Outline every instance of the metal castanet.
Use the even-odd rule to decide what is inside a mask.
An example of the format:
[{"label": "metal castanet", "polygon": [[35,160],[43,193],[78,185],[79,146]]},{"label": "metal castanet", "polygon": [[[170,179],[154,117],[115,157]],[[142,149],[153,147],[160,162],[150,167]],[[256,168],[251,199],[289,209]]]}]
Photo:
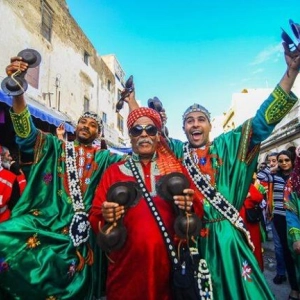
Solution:
[{"label": "metal castanet", "polygon": [[300,25],[296,23],[291,20],[289,20],[290,25],[294,35],[295,35],[296,38],[299,43],[300,41]]},{"label": "metal castanet", "polygon": [[160,113],[163,109],[163,107],[162,103],[159,99],[159,98],[155,96],[153,99],[148,99],[148,107],[153,109]]},{"label": "metal castanet", "polygon": [[[202,223],[198,216],[195,213],[189,212],[185,209],[185,210],[180,209],[175,205],[175,209],[178,215],[175,220],[174,225],[174,229],[177,236],[182,239],[188,239],[192,237],[196,237],[199,233],[202,225]],[[185,175],[182,174],[182,173],[174,172],[169,174],[162,177],[157,187],[157,191],[160,196],[166,200],[173,201],[173,196],[178,195],[183,195],[183,190],[189,188],[189,183]]]},{"label": "metal castanet", "polygon": [[[18,96],[22,94],[27,90],[28,86],[28,84],[25,78],[25,76],[27,71],[23,71],[19,70],[4,79],[1,83],[1,87],[3,91],[7,94],[11,96]],[[17,54],[18,57],[22,57],[22,61],[26,62],[28,64],[28,68],[33,68],[39,65],[41,61],[41,56],[39,52],[33,49],[24,49]]]},{"label": "metal castanet", "polygon": [[123,107],[125,98],[132,92],[134,91],[134,87],[133,76],[132,74],[127,80],[125,84],[125,87],[122,93],[121,92],[121,96],[116,105],[116,112],[119,112]]},{"label": "metal castanet", "polygon": [[[163,112],[165,111],[163,107],[163,105],[159,98],[155,96],[155,97],[148,99],[148,107],[153,109],[159,113]],[[163,136],[167,138],[168,136],[168,130],[166,126],[165,127],[165,122],[163,122],[163,126],[162,131]]]},{"label": "metal castanet", "polygon": [[122,219],[116,223],[116,225],[108,223],[102,227],[102,228],[97,235],[97,245],[104,251],[110,253],[111,251],[115,251],[121,249],[123,246],[127,238],[127,232],[126,228],[123,224]]},{"label": "metal castanet", "polygon": [[[287,44],[290,51],[299,50],[300,50],[297,46],[293,40],[284,29],[280,28],[282,29],[282,32],[281,37],[283,41]],[[299,43],[300,41],[300,25],[294,22],[290,19],[289,22],[290,25],[293,33]]]},{"label": "metal castanet", "polygon": [[[127,232],[126,228],[123,223],[124,214],[119,220],[115,220],[114,222],[105,224],[97,235],[97,244],[103,251],[108,252],[118,250],[122,248],[127,238]],[[110,187],[107,193],[106,197],[108,202],[114,202],[125,207],[125,209],[136,205],[139,200],[141,196],[141,192],[138,188],[137,182],[117,182]]]}]

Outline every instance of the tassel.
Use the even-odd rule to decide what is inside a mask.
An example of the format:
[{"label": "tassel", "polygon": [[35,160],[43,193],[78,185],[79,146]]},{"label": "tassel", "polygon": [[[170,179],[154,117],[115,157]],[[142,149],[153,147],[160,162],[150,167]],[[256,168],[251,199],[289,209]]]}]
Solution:
[{"label": "tassel", "polygon": [[86,264],[90,266],[94,263],[94,255],[93,251],[90,246],[89,243],[87,243],[88,251],[87,257],[85,259]]},{"label": "tassel", "polygon": [[110,263],[114,263],[116,262],[112,260],[106,252],[105,254]]},{"label": "tassel", "polygon": [[78,266],[76,267],[76,271],[82,271],[82,270],[84,266],[84,259],[80,253],[78,249],[76,249],[76,253],[79,260]]}]

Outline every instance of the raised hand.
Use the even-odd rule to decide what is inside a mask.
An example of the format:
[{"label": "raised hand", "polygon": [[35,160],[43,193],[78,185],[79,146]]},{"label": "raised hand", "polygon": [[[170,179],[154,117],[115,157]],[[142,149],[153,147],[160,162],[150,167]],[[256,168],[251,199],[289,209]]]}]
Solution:
[{"label": "raised hand", "polygon": [[62,140],[64,139],[65,129],[65,122],[62,122],[56,129],[56,134],[58,138]]},{"label": "raised hand", "polygon": [[11,62],[6,68],[6,74],[9,76],[16,72],[25,72],[28,68],[28,63],[24,62],[22,58],[23,57],[16,56],[11,58]]},{"label": "raised hand", "polygon": [[283,42],[283,43],[285,58],[287,65],[290,70],[298,71],[299,73],[300,67],[300,44],[298,44],[297,48],[293,50],[290,50],[289,45],[285,42]]}]

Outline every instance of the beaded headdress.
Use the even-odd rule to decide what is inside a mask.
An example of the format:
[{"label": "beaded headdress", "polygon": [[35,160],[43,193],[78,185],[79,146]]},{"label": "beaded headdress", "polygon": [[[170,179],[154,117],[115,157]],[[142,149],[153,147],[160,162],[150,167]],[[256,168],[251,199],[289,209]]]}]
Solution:
[{"label": "beaded headdress", "polygon": [[207,118],[210,123],[210,121],[211,115],[209,111],[204,107],[200,105],[195,103],[196,104],[194,104],[187,108],[182,117],[183,118],[183,122],[185,121],[188,114],[192,112],[202,112]]},{"label": "beaded headdress", "polygon": [[78,123],[80,119],[85,118],[91,118],[95,120],[97,122],[99,130],[100,131],[102,130],[103,124],[101,118],[98,116],[99,115],[93,112],[87,111],[88,112],[84,112],[80,117],[79,116]]}]

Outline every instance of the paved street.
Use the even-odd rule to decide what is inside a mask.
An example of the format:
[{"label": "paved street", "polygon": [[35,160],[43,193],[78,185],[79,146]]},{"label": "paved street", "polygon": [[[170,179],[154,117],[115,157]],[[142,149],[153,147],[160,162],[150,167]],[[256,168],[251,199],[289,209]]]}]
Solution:
[{"label": "paved street", "polygon": [[271,235],[269,231],[270,240],[266,241],[263,245],[264,249],[264,264],[265,268],[264,273],[268,283],[275,296],[277,300],[284,300],[288,299],[288,297],[290,290],[289,283],[288,285],[287,281],[279,285],[274,284],[272,280],[275,277],[276,273],[276,262],[275,258],[274,247]]}]

